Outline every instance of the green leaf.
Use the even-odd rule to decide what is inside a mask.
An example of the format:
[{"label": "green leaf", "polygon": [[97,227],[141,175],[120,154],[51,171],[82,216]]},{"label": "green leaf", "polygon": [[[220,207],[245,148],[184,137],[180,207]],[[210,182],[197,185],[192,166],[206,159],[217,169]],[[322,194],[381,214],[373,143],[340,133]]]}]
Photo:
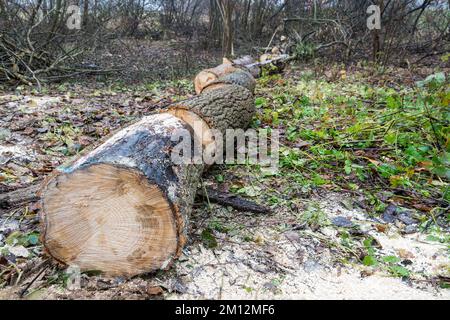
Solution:
[{"label": "green leaf", "polygon": [[395,264],[401,261],[402,260],[395,256],[385,256],[384,258],[383,256],[383,261],[390,264]]},{"label": "green leaf", "polygon": [[384,138],[385,141],[389,144],[395,144],[397,139],[397,134],[395,132],[391,132],[387,134],[386,134]]},{"label": "green leaf", "polygon": [[39,238],[38,234],[33,233],[28,235],[27,240],[29,244],[34,245],[38,244],[39,240]]},{"label": "green leaf", "polygon": [[20,239],[23,235],[22,232],[18,231],[14,231],[5,239],[5,243],[9,245],[14,245],[18,243],[21,244]]},{"label": "green leaf", "polygon": [[370,238],[365,239],[363,242],[364,247],[367,248],[372,248],[373,238],[369,237]]},{"label": "green leaf", "polygon": [[393,175],[397,174],[398,172],[397,168],[393,165],[389,164],[382,164],[382,165],[377,167],[377,171],[381,174],[381,176],[385,178],[389,178]]},{"label": "green leaf", "polygon": [[217,247],[218,245],[217,241],[214,235],[212,230],[209,228],[207,228],[202,231],[201,236],[202,241],[207,248],[213,249]]},{"label": "green leaf", "polygon": [[442,242],[442,239],[440,237],[433,235],[428,235],[426,239],[427,241],[438,242]]},{"label": "green leaf", "polygon": [[450,58],[450,53],[446,53],[448,54],[444,54],[441,58],[442,61],[444,62],[448,62]]},{"label": "green leaf", "polygon": [[428,76],[425,80],[417,82],[417,86],[421,88],[425,87],[426,86],[431,89],[435,89],[441,86],[445,83],[446,79],[446,75],[442,72],[440,72],[435,74]]},{"label": "green leaf", "polygon": [[245,187],[241,188],[236,192],[239,194],[243,194],[249,197],[255,197],[261,194],[261,190],[262,189],[256,186],[247,186]]},{"label": "green leaf", "polygon": [[259,97],[255,99],[255,105],[258,109],[259,108],[263,107],[267,105],[267,100],[263,97]]},{"label": "green leaf", "polygon": [[409,277],[410,275],[410,271],[404,267],[403,266],[395,265],[389,267],[389,271],[395,276],[402,277]]},{"label": "green leaf", "polygon": [[272,113],[272,122],[274,125],[278,125],[279,123],[279,113],[275,111],[273,112]]},{"label": "green leaf", "polygon": [[363,260],[363,264],[366,266],[374,266],[378,264],[378,262],[375,257],[371,255],[366,255],[368,256],[365,256]]},{"label": "green leaf", "polygon": [[346,160],[345,162],[345,166],[344,169],[346,174],[349,175],[351,174],[352,170],[352,162],[350,160]]},{"label": "green leaf", "polygon": [[317,186],[321,186],[327,184],[328,182],[327,180],[323,179],[320,175],[316,174],[313,179],[313,183]]},{"label": "green leaf", "polygon": [[398,96],[388,96],[386,99],[386,103],[388,107],[389,108],[393,109],[397,108],[401,106],[401,102]]}]

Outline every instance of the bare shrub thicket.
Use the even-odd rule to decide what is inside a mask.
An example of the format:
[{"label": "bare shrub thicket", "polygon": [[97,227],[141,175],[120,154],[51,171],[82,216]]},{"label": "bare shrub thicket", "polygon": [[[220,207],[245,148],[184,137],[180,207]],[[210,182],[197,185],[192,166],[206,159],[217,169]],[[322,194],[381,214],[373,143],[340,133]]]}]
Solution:
[{"label": "bare shrub thicket", "polygon": [[[105,23],[104,17],[100,10],[100,6],[96,8],[98,18],[95,22],[87,14],[83,16],[84,20],[79,18],[77,8],[71,6],[69,1],[61,0],[48,1],[42,0],[16,1],[0,0],[0,79],[28,84],[33,83],[40,85],[41,81],[57,80],[77,73],[90,71],[88,66],[79,65],[77,57],[84,53],[87,48],[91,47],[93,41],[98,38],[99,26]],[[87,0],[83,6],[87,13],[89,9]]]},{"label": "bare shrub thicket", "polygon": [[[233,56],[237,50],[246,51],[266,47],[272,38],[275,44],[281,35],[287,36],[284,46],[288,51],[301,59],[324,55],[346,62],[358,59],[372,59],[381,64],[404,62],[406,56],[414,53],[415,59],[407,63],[418,63],[431,56],[446,52],[449,40],[449,0],[76,0],[0,0],[0,81],[29,84],[57,80],[77,74],[106,72],[97,66],[86,64],[80,59],[87,51],[107,45],[109,40],[128,38],[160,40],[180,39],[203,49],[222,47],[224,56]],[[368,30],[367,25],[367,8],[372,5],[378,5],[381,11],[381,30]],[[74,20],[78,14],[80,20]]]},{"label": "bare shrub thicket", "polygon": [[[345,61],[352,59],[370,57],[378,62],[383,64],[395,61],[410,54],[423,54],[422,58],[435,54],[444,53],[448,49],[450,19],[449,10],[449,2],[445,0],[366,0],[352,1],[348,0],[330,1],[320,1],[288,0],[289,7],[284,22],[285,30],[293,40],[298,53],[306,55],[327,49],[332,51],[334,57],[339,56]],[[367,20],[370,15],[367,10],[371,5],[376,5],[380,8],[381,18],[381,29],[370,30],[367,26]]]}]

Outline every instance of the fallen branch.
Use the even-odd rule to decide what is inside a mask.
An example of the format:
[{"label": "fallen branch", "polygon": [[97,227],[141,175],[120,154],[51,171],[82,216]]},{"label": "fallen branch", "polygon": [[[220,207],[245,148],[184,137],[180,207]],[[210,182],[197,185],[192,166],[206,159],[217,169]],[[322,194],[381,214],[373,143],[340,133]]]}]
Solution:
[{"label": "fallen branch", "polygon": [[222,192],[218,190],[207,187],[206,186],[206,190],[199,189],[197,192],[197,196],[204,199],[208,198],[211,202],[215,202],[221,205],[228,206],[240,211],[245,212],[251,212],[256,213],[267,214],[271,212],[269,208],[259,205],[254,202],[247,200],[230,193]]},{"label": "fallen branch", "polygon": [[11,191],[0,195],[0,210],[9,210],[14,209],[23,205],[33,202],[39,201],[39,197],[37,193],[40,187],[40,184],[33,184],[26,187]]}]

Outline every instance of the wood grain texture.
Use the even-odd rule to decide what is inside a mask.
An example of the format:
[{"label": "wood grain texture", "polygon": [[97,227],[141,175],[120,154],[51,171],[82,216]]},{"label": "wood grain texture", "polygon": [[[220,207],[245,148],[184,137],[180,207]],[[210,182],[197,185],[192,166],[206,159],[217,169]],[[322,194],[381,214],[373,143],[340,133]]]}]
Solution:
[{"label": "wood grain texture", "polygon": [[231,62],[226,62],[214,68],[208,69],[202,71],[195,77],[194,81],[194,85],[196,93],[200,94],[204,88],[214,81],[227,74],[229,74],[239,70],[239,69],[234,66]]}]

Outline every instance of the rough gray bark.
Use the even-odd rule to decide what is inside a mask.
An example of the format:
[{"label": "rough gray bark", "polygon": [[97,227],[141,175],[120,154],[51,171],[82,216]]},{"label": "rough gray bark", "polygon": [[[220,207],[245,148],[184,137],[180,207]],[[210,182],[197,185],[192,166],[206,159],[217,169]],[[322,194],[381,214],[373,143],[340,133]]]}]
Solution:
[{"label": "rough gray bark", "polygon": [[261,71],[260,67],[257,65],[257,61],[250,56],[245,56],[240,58],[239,58],[232,61],[234,66],[249,72],[254,78],[256,78],[260,75]]},{"label": "rough gray bark", "polygon": [[169,109],[184,109],[193,112],[198,115],[213,129],[219,130],[223,133],[228,129],[247,128],[255,113],[254,99],[251,91],[239,85],[224,84],[219,87],[203,93],[203,94],[186,101],[175,104],[169,107]]}]

